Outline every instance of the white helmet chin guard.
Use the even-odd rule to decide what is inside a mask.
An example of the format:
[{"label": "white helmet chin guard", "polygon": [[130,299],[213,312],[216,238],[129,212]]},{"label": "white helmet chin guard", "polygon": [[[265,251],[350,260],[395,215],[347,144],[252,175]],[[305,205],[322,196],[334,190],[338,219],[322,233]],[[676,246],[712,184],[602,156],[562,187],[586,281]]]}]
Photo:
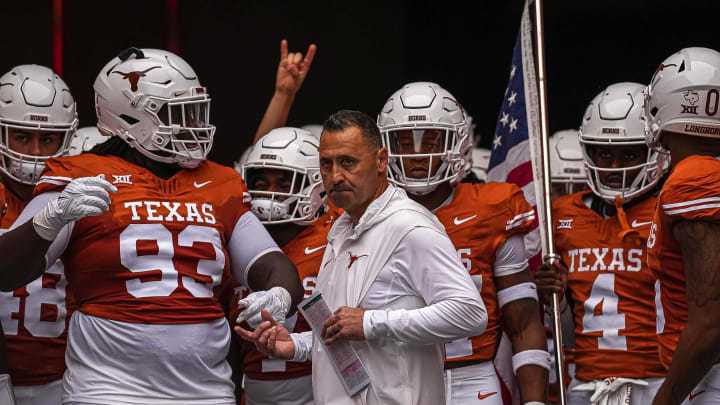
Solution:
[{"label": "white helmet chin guard", "polygon": [[646,118],[646,139],[649,146],[663,153],[668,153],[661,143],[661,132],[666,131],[693,136],[720,138],[720,52],[706,48],[694,47],[683,49],[664,60],[657,69],[645,93],[644,113]]},{"label": "white helmet chin guard", "polygon": [[209,123],[210,111],[210,98],[205,88],[201,86],[193,69],[180,57],[164,50],[129,48],[108,63],[98,75],[94,85],[98,129],[105,134],[118,136],[141,153],[153,160],[165,163],[176,163],[185,168],[197,167],[207,157],[212,145],[215,127]]},{"label": "white helmet chin guard", "polygon": [[[383,146],[388,148],[389,157],[388,178],[390,182],[403,188],[410,194],[423,195],[434,191],[438,185],[444,182],[456,183],[463,178],[468,167],[467,161],[471,153],[472,146],[465,112],[455,98],[446,90],[434,83],[426,82],[416,82],[405,85],[388,99],[378,117],[378,126],[382,136]],[[439,161],[439,166],[433,173],[432,166]]]},{"label": "white helmet chin guard", "polygon": [[67,155],[72,156],[79,155],[89,151],[96,145],[104,142],[110,138],[104,135],[95,127],[81,127],[73,135],[70,140]]},{"label": "white helmet chin guard", "polygon": [[[285,127],[273,130],[261,138],[252,148],[241,168],[241,172],[250,193],[253,213],[265,224],[294,223],[300,225],[308,225],[315,221],[322,213],[321,209],[325,207],[327,199],[319,169],[319,141],[312,133],[298,128]],[[269,191],[270,182],[267,178],[268,170],[274,170],[284,175],[283,179],[277,181],[286,186],[282,191]]]},{"label": "white helmet chin guard", "polygon": [[552,184],[559,184],[564,185],[566,194],[573,194],[579,187],[587,184],[587,179],[583,155],[579,141],[579,135],[578,130],[570,129],[558,131],[550,137],[549,142],[550,151],[549,156],[550,160],[551,180]]},{"label": "white helmet chin guard", "polygon": [[[616,196],[620,196],[625,203],[653,189],[663,176],[668,166],[666,157],[653,150],[648,150],[646,161],[638,165],[618,168],[606,168],[598,167],[593,160],[593,148],[600,146],[612,146],[645,145],[644,131],[645,127],[642,104],[644,86],[637,83],[624,82],[611,85],[597,95],[587,107],[579,132],[579,138],[587,172],[588,184],[592,191],[610,204],[614,204]],[[602,172],[611,173],[620,173],[622,177],[622,186],[618,188],[605,185],[599,180]],[[634,178],[629,178],[629,173],[636,170],[640,170]]]},{"label": "white helmet chin guard", "polygon": [[[53,157],[59,157],[66,154],[70,138],[77,128],[78,122],[76,111],[76,104],[65,82],[50,69],[42,66],[34,65],[21,65],[14,68],[0,78],[0,172],[8,178],[26,185],[36,185],[45,166],[45,161]],[[10,149],[10,132],[23,131],[35,133],[61,133],[60,146],[54,154],[45,156],[37,156],[20,153]]]}]

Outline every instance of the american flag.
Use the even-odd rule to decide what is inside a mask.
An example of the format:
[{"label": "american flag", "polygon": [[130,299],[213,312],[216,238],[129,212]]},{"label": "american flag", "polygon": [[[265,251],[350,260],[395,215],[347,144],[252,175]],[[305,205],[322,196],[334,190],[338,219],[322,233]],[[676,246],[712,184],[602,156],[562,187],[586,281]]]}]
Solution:
[{"label": "american flag", "polygon": [[[533,206],[537,218],[537,204],[531,159],[532,147],[531,140],[539,140],[540,132],[539,113],[533,42],[533,19],[526,3],[519,32],[514,47],[510,75],[492,142],[492,149],[487,180],[512,183],[521,188],[527,201]],[[531,269],[534,270],[541,262],[541,251],[540,234],[536,221],[531,232],[524,238]]]}]

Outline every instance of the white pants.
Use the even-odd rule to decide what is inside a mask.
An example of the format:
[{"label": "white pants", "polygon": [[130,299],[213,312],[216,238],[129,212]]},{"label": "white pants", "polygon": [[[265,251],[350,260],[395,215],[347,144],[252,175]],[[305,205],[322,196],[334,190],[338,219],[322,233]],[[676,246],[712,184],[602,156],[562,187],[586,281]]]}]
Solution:
[{"label": "white pants", "polygon": [[683,403],[683,405],[720,405],[720,365],[715,365],[710,370],[696,387],[692,390],[690,395]]},{"label": "white pants", "polygon": [[245,405],[313,405],[312,375],[290,379],[280,380],[254,380],[245,376],[244,385]]},{"label": "white pants", "polygon": [[488,361],[483,363],[452,369],[445,370],[444,376],[446,391],[446,405],[462,405],[469,404],[492,405],[503,405],[501,390],[500,384],[492,362]]},{"label": "white pants", "polygon": [[[647,405],[651,404],[657,392],[665,379],[661,377],[655,378],[645,378],[640,380],[646,381],[649,385],[645,386],[633,385],[630,405]],[[586,383],[586,381],[581,381],[574,378],[570,383],[567,393],[567,401],[568,405],[589,405],[592,392],[579,391],[573,391],[573,388],[580,384]]]},{"label": "white pants", "polygon": [[17,405],[60,405],[62,402],[62,379],[60,379],[43,385],[33,386],[14,386],[13,389]]},{"label": "white pants", "polygon": [[15,405],[14,397],[12,389],[12,386],[9,374],[0,374],[0,404]]}]

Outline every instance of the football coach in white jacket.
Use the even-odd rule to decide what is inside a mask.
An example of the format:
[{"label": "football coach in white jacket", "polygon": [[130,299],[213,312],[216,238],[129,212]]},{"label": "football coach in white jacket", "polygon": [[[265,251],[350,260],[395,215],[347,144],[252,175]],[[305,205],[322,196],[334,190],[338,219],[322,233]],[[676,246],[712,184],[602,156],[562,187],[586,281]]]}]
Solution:
[{"label": "football coach in white jacket", "polygon": [[[322,341],[310,332],[291,334],[264,312],[265,321],[253,332],[237,330],[245,339],[254,341],[261,351],[272,356],[300,361],[312,359],[314,399],[317,404],[345,405],[362,404],[435,405],[445,403],[443,376],[443,343],[464,337],[482,334],[487,324],[487,313],[476,286],[460,261],[455,249],[443,228],[431,212],[408,198],[403,190],[387,183],[388,150],[382,146],[380,133],[373,119],[362,112],[344,110],[331,115],[325,122],[319,149],[322,180],[331,202],[345,211],[331,228],[316,287],[335,314],[325,322]],[[351,340],[371,379],[370,387],[352,397],[348,396],[323,347],[342,339]]]}]

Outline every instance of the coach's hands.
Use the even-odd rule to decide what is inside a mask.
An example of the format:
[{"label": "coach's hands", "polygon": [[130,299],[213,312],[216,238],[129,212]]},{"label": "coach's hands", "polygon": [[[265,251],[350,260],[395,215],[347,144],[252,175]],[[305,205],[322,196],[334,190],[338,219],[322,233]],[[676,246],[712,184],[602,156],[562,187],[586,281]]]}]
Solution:
[{"label": "coach's hands", "polygon": [[254,343],[258,351],[264,355],[287,360],[292,359],[295,353],[295,346],[286,328],[274,319],[272,315],[266,310],[262,310],[261,315],[263,322],[253,331],[248,331],[236,325],[235,330],[244,340]]},{"label": "coach's hands", "polygon": [[567,286],[568,274],[568,270],[560,260],[553,260],[551,261],[547,261],[540,266],[539,266],[534,275],[534,280],[536,284],[538,292],[541,294],[546,304],[550,304],[550,298],[554,292],[561,296],[563,295]]},{"label": "coach's hands", "polygon": [[97,216],[108,210],[111,201],[109,191],[116,192],[117,188],[106,180],[103,175],[96,177],[84,177],[74,179],[67,184],[57,199],[50,201],[45,208],[36,214],[33,219],[33,226],[38,235],[49,241],[54,240],[61,229],[67,224],[81,219],[87,216]]},{"label": "coach's hands", "polygon": [[317,47],[313,44],[310,45],[304,58],[302,52],[288,52],[288,45],[287,40],[281,40],[281,56],[276,78],[276,93],[294,97],[297,92],[300,88],[306,77],[312,63]]},{"label": "coach's hands", "polygon": [[322,335],[325,339],[325,344],[330,344],[339,339],[352,340],[365,340],[363,324],[365,309],[359,308],[354,308],[343,306],[338,309],[331,317],[326,320],[323,328]]}]

